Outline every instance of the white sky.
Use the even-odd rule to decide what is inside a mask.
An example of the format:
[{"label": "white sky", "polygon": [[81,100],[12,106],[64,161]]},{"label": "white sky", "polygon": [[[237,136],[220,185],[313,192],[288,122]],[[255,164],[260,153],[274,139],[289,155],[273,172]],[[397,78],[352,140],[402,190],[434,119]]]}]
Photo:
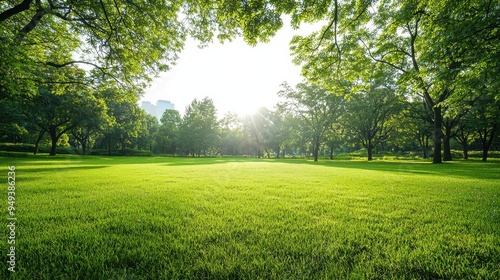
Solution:
[{"label": "white sky", "polygon": [[176,65],[167,73],[161,73],[159,77],[154,80],[151,87],[147,89],[141,101],[149,101],[155,104],[158,99],[168,100],[175,104],[175,109],[183,114],[185,109],[194,98],[201,99],[207,96],[212,99],[220,117],[229,111],[235,112],[241,116],[252,112],[263,106],[271,109],[278,101],[277,92],[281,89],[280,84],[286,81],[293,86],[302,81],[300,66],[293,65],[288,44],[295,34],[306,35],[316,29],[310,26],[304,27],[299,30],[293,30],[286,19],[284,25],[268,43],[260,43],[254,47],[249,46],[240,38],[222,44],[217,41],[200,50],[196,41],[189,39],[180,55]]}]

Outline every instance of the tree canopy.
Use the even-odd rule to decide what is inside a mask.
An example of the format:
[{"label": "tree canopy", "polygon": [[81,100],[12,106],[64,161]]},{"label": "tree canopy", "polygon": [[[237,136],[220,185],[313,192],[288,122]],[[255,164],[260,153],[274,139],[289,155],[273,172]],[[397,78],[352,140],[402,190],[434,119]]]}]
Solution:
[{"label": "tree canopy", "polygon": [[[448,0],[352,0],[312,1],[307,0],[205,1],[183,0],[115,0],[81,1],[59,0],[11,0],[0,3],[0,108],[5,116],[20,123],[9,131],[0,129],[5,139],[34,139],[25,135],[36,133],[40,142],[44,131],[51,134],[53,145],[69,131],[84,146],[103,135],[100,145],[106,142],[110,151],[119,142],[123,151],[128,147],[153,147],[154,141],[166,138],[147,136],[143,134],[172,133],[168,150],[175,152],[181,148],[197,155],[218,145],[232,142],[232,151],[255,149],[258,154],[285,151],[287,145],[302,146],[303,154],[311,146],[315,159],[323,143],[341,143],[346,146],[359,147],[354,139],[363,140],[352,132],[380,112],[389,119],[401,108],[405,117],[412,116],[408,127],[396,129],[392,145],[400,141],[407,143],[409,135],[418,136],[419,144],[426,155],[430,132],[434,146],[433,163],[451,159],[451,140],[456,137],[465,147],[475,139],[481,139],[484,155],[498,136],[498,107],[500,83],[500,2],[484,0],[458,1]],[[302,66],[302,73],[308,82],[284,90],[281,94],[287,101],[280,107],[288,109],[286,116],[281,116],[285,111],[264,109],[242,121],[237,132],[226,126],[219,128],[214,104],[208,99],[193,102],[182,119],[174,113],[175,133],[169,125],[158,126],[157,120],[147,117],[135,103],[144,88],[159,72],[167,70],[174,64],[188,36],[197,38],[202,46],[216,39],[225,41],[241,35],[251,45],[268,40],[282,27],[284,14],[291,15],[291,26],[297,28],[303,23],[323,22],[323,27],[309,35],[293,37],[290,47],[296,63]],[[336,110],[322,112],[328,99],[336,99],[337,103],[347,102],[346,111],[336,120]],[[29,105],[24,117],[12,111],[12,107],[21,108],[22,102],[33,105],[35,100],[51,103],[44,108]],[[234,137],[249,135],[246,148],[236,147]],[[383,135],[372,135],[367,138],[377,141],[386,137],[381,129],[371,127]],[[98,112],[95,120],[87,122],[89,107]],[[402,101],[404,106],[390,111],[394,100]],[[72,105],[83,108],[68,110]],[[189,135],[185,128],[198,135]],[[351,129],[345,129],[349,120]],[[295,139],[286,139],[293,134]]]},{"label": "tree canopy", "polygon": [[139,1],[117,0],[81,1],[59,0],[21,0],[17,1],[4,1],[0,6],[0,29],[2,48],[0,55],[0,72],[1,80],[0,89],[4,95],[29,90],[35,94],[37,84],[48,82],[38,76],[49,68],[64,68],[75,64],[89,70],[88,80],[72,81],[92,85],[96,79],[112,81],[123,87],[132,87],[137,91],[141,91],[150,80],[160,72],[169,69],[175,62],[187,36],[191,36],[199,40],[201,44],[212,41],[215,35],[219,40],[229,40],[237,36],[243,36],[248,43],[252,44],[269,39],[282,25],[281,15],[285,6],[279,1],[235,1],[145,0]]},{"label": "tree canopy", "polygon": [[496,1],[475,1],[459,2],[448,0],[422,1],[409,0],[399,1],[394,0],[372,1],[359,0],[355,1],[324,1],[320,3],[311,3],[310,9],[316,11],[315,15],[303,19],[322,20],[327,23],[322,29],[307,36],[298,36],[293,39],[291,47],[296,63],[301,64],[303,68],[303,75],[313,82],[329,87],[341,84],[346,80],[353,82],[365,78],[363,70],[371,65],[382,64],[398,72],[397,82],[401,90],[411,94],[422,96],[433,114],[434,128],[434,163],[441,162],[442,119],[446,109],[445,103],[453,101],[461,85],[460,81],[483,67],[492,71],[492,76],[497,76],[499,70],[500,38],[499,34],[500,4]]}]

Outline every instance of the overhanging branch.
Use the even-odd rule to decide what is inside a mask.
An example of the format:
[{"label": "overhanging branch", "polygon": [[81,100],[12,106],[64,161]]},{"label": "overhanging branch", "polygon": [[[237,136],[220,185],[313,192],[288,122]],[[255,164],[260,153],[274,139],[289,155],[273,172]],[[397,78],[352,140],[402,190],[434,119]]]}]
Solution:
[{"label": "overhanging branch", "polygon": [[32,0],[24,0],[19,4],[1,13],[0,14],[0,22],[2,22],[7,19],[13,16],[29,9],[31,4],[34,1]]}]

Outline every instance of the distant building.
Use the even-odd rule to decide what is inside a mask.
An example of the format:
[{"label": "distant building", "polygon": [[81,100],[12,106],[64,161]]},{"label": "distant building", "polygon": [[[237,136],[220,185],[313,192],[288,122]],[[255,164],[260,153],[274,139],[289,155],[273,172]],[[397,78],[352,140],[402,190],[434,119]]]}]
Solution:
[{"label": "distant building", "polygon": [[158,100],[156,104],[157,105],[155,105],[148,101],[143,101],[141,104],[141,108],[145,110],[147,114],[154,116],[156,116],[158,120],[161,120],[161,118],[164,112],[168,109],[175,109],[175,108],[174,104],[169,101],[165,100]]},{"label": "distant building", "polygon": [[156,116],[156,106],[150,102],[148,101],[143,101],[141,105],[141,108],[145,110],[147,114],[154,116]]},{"label": "distant building", "polygon": [[156,104],[156,115],[158,119],[159,120],[160,120],[164,112],[168,109],[174,109],[174,104],[169,101],[165,100],[158,100]]}]

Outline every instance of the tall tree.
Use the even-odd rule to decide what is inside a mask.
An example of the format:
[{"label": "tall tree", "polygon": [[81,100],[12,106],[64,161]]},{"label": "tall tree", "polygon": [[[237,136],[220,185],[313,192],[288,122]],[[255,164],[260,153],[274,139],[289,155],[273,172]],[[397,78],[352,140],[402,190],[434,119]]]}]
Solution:
[{"label": "tall tree", "polygon": [[314,161],[318,160],[319,149],[324,140],[325,134],[335,121],[339,115],[343,105],[343,97],[335,95],[319,87],[312,84],[299,83],[294,90],[286,83],[282,85],[283,89],[277,94],[286,100],[280,105],[287,108],[296,115],[306,124],[307,134],[310,138],[313,148],[313,153]]},{"label": "tall tree", "polygon": [[[22,106],[28,118],[36,124],[40,129],[39,136],[35,143],[38,148],[38,144],[44,133],[48,133],[51,139],[51,147],[50,156],[56,155],[56,148],[60,137],[74,128],[81,122],[89,116],[89,109],[88,102],[93,99],[87,88],[78,87],[73,84],[59,84],[55,83],[39,87],[37,95],[23,94],[20,98]],[[82,70],[75,67],[70,68],[66,68],[64,72],[56,71],[46,74],[49,79],[56,79],[63,75],[70,80],[73,77],[79,78],[84,74]]]},{"label": "tall tree", "polygon": [[182,120],[178,111],[171,109],[166,109],[163,114],[160,121],[161,123],[156,134],[156,143],[159,147],[161,153],[165,154],[169,153],[174,155],[176,153],[179,145],[180,145],[179,140],[180,127]]},{"label": "tall tree", "polygon": [[154,116],[146,114],[144,114],[144,121],[142,122],[143,126],[140,129],[139,134],[137,140],[137,148],[141,150],[141,149],[144,150],[148,149],[149,151],[153,152],[153,142],[159,126],[158,119]]},{"label": "tall tree", "polygon": [[219,122],[220,133],[219,134],[219,152],[221,156],[226,155],[239,155],[241,142],[243,141],[242,136],[242,122],[238,115],[231,112],[227,112]]},{"label": "tall tree", "polygon": [[482,160],[487,162],[488,152],[495,138],[500,132],[500,99],[495,99],[490,95],[485,95],[477,101],[473,109],[474,111],[473,115],[475,119],[471,120],[474,126],[481,141],[482,147]]},{"label": "tall tree", "polygon": [[395,119],[401,108],[400,100],[396,93],[396,90],[386,83],[386,79],[372,79],[366,91],[361,90],[354,94],[347,102],[347,116],[346,120],[348,128],[354,132],[354,136],[359,140],[367,152],[367,160],[373,160],[372,152],[374,148],[388,140],[390,135],[398,124],[390,121]]},{"label": "tall tree", "polygon": [[271,146],[275,152],[277,158],[279,158],[281,153],[285,154],[284,153],[285,145],[290,142],[292,122],[292,115],[288,112],[282,107],[278,106],[275,110],[271,112],[269,119],[270,123],[269,132],[269,141]]},{"label": "tall tree", "polygon": [[123,153],[127,147],[131,145],[136,138],[138,138],[142,127],[146,127],[146,115],[144,111],[140,109],[135,100],[134,101],[125,99],[110,99],[106,99],[108,110],[108,114],[112,121],[110,126],[105,131],[105,137],[108,143],[108,148],[109,154],[118,142],[118,144]]},{"label": "tall tree", "polygon": [[433,118],[431,112],[427,107],[428,106],[425,101],[421,98],[416,98],[406,103],[407,107],[403,114],[407,121],[406,125],[406,129],[410,129],[410,134],[416,139],[421,150],[424,159],[428,159],[429,155],[430,146],[433,133],[432,126],[433,122]]},{"label": "tall tree", "polygon": [[477,136],[477,130],[474,124],[474,116],[470,113],[460,119],[459,125],[455,128],[454,135],[455,139],[462,147],[463,155],[463,159],[469,159],[469,147],[472,142]]},{"label": "tall tree", "polygon": [[218,124],[216,116],[217,112],[212,100],[206,96],[204,99],[200,100],[194,99],[186,109],[186,111],[182,121],[180,134],[181,142],[184,147],[193,157],[197,155],[200,156],[203,151],[204,155],[211,148],[215,148],[217,140]]},{"label": "tall tree", "polygon": [[71,129],[71,134],[79,143],[82,148],[82,154],[84,155],[88,153],[88,148],[91,148],[97,139],[99,135],[109,123],[109,117],[107,114],[107,108],[104,99],[100,98],[99,94],[91,92],[80,97],[77,104],[74,106],[78,106],[81,111],[80,118],[77,125]]}]

